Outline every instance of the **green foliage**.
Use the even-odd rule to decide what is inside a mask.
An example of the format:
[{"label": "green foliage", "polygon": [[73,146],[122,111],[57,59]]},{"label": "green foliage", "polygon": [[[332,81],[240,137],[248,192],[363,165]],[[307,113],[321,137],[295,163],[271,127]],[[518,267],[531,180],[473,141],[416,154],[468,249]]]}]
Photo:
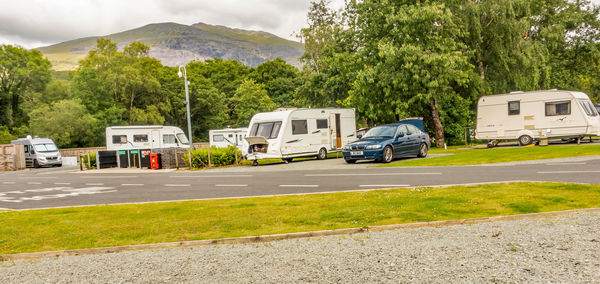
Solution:
[{"label": "green foliage", "polygon": [[293,96],[299,84],[298,74],[299,72],[297,68],[288,64],[283,59],[278,58],[272,61],[268,61],[257,66],[248,77],[258,83],[263,84],[268,95],[278,106],[287,107],[291,107],[293,102]]},{"label": "green foliage", "polygon": [[[210,150],[211,161],[212,165],[217,166],[223,166],[232,165],[241,162],[241,152],[236,146],[230,146],[226,148],[221,148],[211,147]],[[203,168],[208,166],[208,148],[200,148],[198,149],[191,150],[192,158],[192,168]],[[184,161],[189,161],[187,152],[184,156]]]},{"label": "green foliage", "polygon": [[96,161],[96,153],[90,153],[90,159],[91,164],[89,163],[88,162],[88,158],[87,154],[82,156],[81,158],[84,166],[85,166],[86,169],[95,169],[97,166]]},{"label": "green foliage", "polygon": [[42,105],[30,112],[30,122],[32,134],[42,137],[50,137],[60,148],[89,146],[98,134],[96,127],[97,121],[92,115],[88,113],[84,105],[80,102],[76,100],[61,100],[48,105]]},{"label": "green foliage", "polygon": [[14,135],[9,132],[8,127],[1,125],[0,126],[0,144],[10,144],[10,141],[13,140],[17,139],[18,137]]},{"label": "green foliage", "polygon": [[249,79],[243,82],[236,91],[234,97],[230,100],[233,107],[233,112],[234,116],[232,118],[235,122],[235,126],[247,126],[252,116],[257,113],[262,112],[270,111],[274,110],[277,106],[269,97],[263,85],[255,83],[253,80]]}]

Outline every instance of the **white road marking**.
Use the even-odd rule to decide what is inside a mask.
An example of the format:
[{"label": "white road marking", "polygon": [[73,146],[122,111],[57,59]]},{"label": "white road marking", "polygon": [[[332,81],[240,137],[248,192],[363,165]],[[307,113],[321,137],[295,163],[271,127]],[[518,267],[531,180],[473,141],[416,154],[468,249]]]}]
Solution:
[{"label": "white road marking", "polygon": [[408,184],[401,184],[391,185],[389,184],[385,185],[382,184],[378,185],[359,185],[359,187],[406,187],[411,186]]},{"label": "white road marking", "polygon": [[304,176],[311,177],[325,177],[346,176],[393,176],[414,175],[440,175],[443,173],[435,172],[422,172],[420,173],[358,173],[350,174],[352,173],[338,174],[307,174]]},{"label": "white road marking", "polygon": [[245,184],[217,184],[214,186],[221,187],[246,187],[249,185]]},{"label": "white road marking", "polygon": [[565,162],[563,163],[547,163],[546,165],[552,166],[556,166],[571,165],[583,165],[587,163],[583,162]]},{"label": "white road marking", "polygon": [[63,182],[59,183],[53,183],[56,185],[70,185],[71,183],[66,182]]},{"label": "white road marking", "polygon": [[36,185],[43,184],[40,182],[27,182],[27,184]]},{"label": "white road marking", "polygon": [[[4,202],[17,203],[21,203],[25,201],[38,201],[48,199],[71,197],[82,195],[90,195],[102,193],[109,193],[118,191],[116,190],[110,190],[114,187],[93,187],[83,188],[61,187],[50,188],[36,189],[20,191],[15,191],[0,193],[0,201]],[[38,193],[43,192],[50,192],[52,191],[63,192],[63,193],[40,195],[28,197],[15,197],[7,196],[7,194],[24,194],[28,192],[34,192]]]},{"label": "white road marking", "polygon": [[315,188],[320,186],[318,185],[278,185],[281,187],[298,187]]},{"label": "white road marking", "polygon": [[121,184],[121,186],[142,186],[145,184]]},{"label": "white road marking", "polygon": [[104,185],[104,183],[87,183],[84,185],[95,186]]},{"label": "white road marking", "polygon": [[600,173],[600,171],[539,171],[536,173],[541,174],[574,174],[591,173]]},{"label": "white road marking", "polygon": [[8,182],[1,182],[4,184],[16,184],[16,182],[10,181]]},{"label": "white road marking", "polygon": [[169,176],[172,178],[229,178],[234,177],[232,178],[239,177],[253,177],[253,175],[249,175],[245,174],[246,175],[204,175],[188,176],[190,175],[184,176],[180,176],[174,175],[176,176]]},{"label": "white road marking", "polygon": [[45,177],[33,176],[29,176],[27,177],[19,177],[19,179],[58,179],[58,177]]},{"label": "white road marking", "polygon": [[98,176],[83,176],[80,178],[85,179],[96,179],[113,178],[137,178],[137,176],[131,176],[133,175],[125,176],[107,176],[102,175]]},{"label": "white road marking", "polygon": [[172,187],[184,187],[191,186],[191,184],[165,184],[165,186]]}]

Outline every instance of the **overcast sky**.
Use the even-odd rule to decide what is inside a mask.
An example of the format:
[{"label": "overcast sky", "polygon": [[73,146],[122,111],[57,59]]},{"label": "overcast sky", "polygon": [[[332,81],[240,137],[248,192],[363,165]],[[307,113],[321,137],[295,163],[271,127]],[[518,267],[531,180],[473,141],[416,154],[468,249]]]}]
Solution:
[{"label": "overcast sky", "polygon": [[[306,25],[306,17],[311,0],[115,0],[0,0],[0,44],[17,44],[27,48],[39,47],[88,36],[102,36],[143,26],[150,23],[173,22],[189,25],[200,22],[250,30],[259,30],[269,32],[281,37],[296,40],[293,35]],[[341,8],[344,0],[332,0],[331,7]]]}]

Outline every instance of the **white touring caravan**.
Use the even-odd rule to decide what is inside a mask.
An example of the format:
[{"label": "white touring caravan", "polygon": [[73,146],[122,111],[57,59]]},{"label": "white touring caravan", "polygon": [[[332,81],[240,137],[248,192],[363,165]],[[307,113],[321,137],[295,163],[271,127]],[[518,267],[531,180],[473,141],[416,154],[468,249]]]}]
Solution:
[{"label": "white touring caravan", "polygon": [[258,164],[257,160],[261,159],[276,158],[289,162],[295,157],[315,156],[319,159],[326,159],[328,152],[334,152],[340,150],[345,145],[357,139],[356,132],[355,109],[346,109],[324,108],[320,109],[279,109],[273,112],[259,113],[253,116],[250,122],[249,128],[242,152],[246,159],[254,161],[254,165]]},{"label": "white touring caravan", "polygon": [[32,167],[37,168],[41,166],[62,166],[62,157],[57,147],[53,141],[49,138],[39,138],[37,137],[33,138],[29,135],[25,138],[20,138],[16,140],[12,140],[10,144],[20,144],[24,145],[25,159],[27,167]]},{"label": "white touring caravan", "polygon": [[550,138],[581,138],[585,136],[600,135],[600,116],[587,95],[580,92],[556,90],[546,90],[548,91],[514,92],[507,94],[480,97],[478,103],[476,139],[491,140],[487,147],[492,147],[500,140],[512,140],[517,139],[521,145],[528,145],[539,139]]},{"label": "white touring caravan", "polygon": [[209,139],[210,145],[218,148],[226,148],[230,146],[235,146],[242,150],[242,145],[245,137],[246,137],[249,128],[225,128],[227,129],[209,130]]},{"label": "white touring caravan", "polygon": [[144,125],[140,126],[114,126],[106,128],[106,146],[108,151],[121,150],[148,149],[171,148],[189,148],[189,141],[184,133],[180,128],[172,126],[157,126],[159,125],[149,126]]}]

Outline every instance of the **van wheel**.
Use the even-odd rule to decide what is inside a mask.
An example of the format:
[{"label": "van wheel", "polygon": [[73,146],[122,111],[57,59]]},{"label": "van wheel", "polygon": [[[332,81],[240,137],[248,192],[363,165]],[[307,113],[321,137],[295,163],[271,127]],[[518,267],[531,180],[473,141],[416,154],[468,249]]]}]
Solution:
[{"label": "van wheel", "polygon": [[417,155],[417,157],[422,158],[426,157],[428,152],[428,148],[426,144],[424,143],[422,143],[420,147],[419,152]]},{"label": "van wheel", "polygon": [[39,168],[40,167],[38,162],[37,159],[34,159],[33,166],[35,168]]},{"label": "van wheel", "polygon": [[327,150],[325,148],[321,148],[318,153],[317,158],[319,160],[323,160],[327,158]]},{"label": "van wheel", "polygon": [[519,144],[522,146],[524,146],[532,144],[533,140],[532,137],[531,137],[527,135],[524,135],[520,136],[518,140],[519,140]]},{"label": "van wheel", "polygon": [[393,159],[393,151],[391,147],[390,146],[386,146],[383,151],[383,153],[381,161],[384,163],[390,163]]}]

